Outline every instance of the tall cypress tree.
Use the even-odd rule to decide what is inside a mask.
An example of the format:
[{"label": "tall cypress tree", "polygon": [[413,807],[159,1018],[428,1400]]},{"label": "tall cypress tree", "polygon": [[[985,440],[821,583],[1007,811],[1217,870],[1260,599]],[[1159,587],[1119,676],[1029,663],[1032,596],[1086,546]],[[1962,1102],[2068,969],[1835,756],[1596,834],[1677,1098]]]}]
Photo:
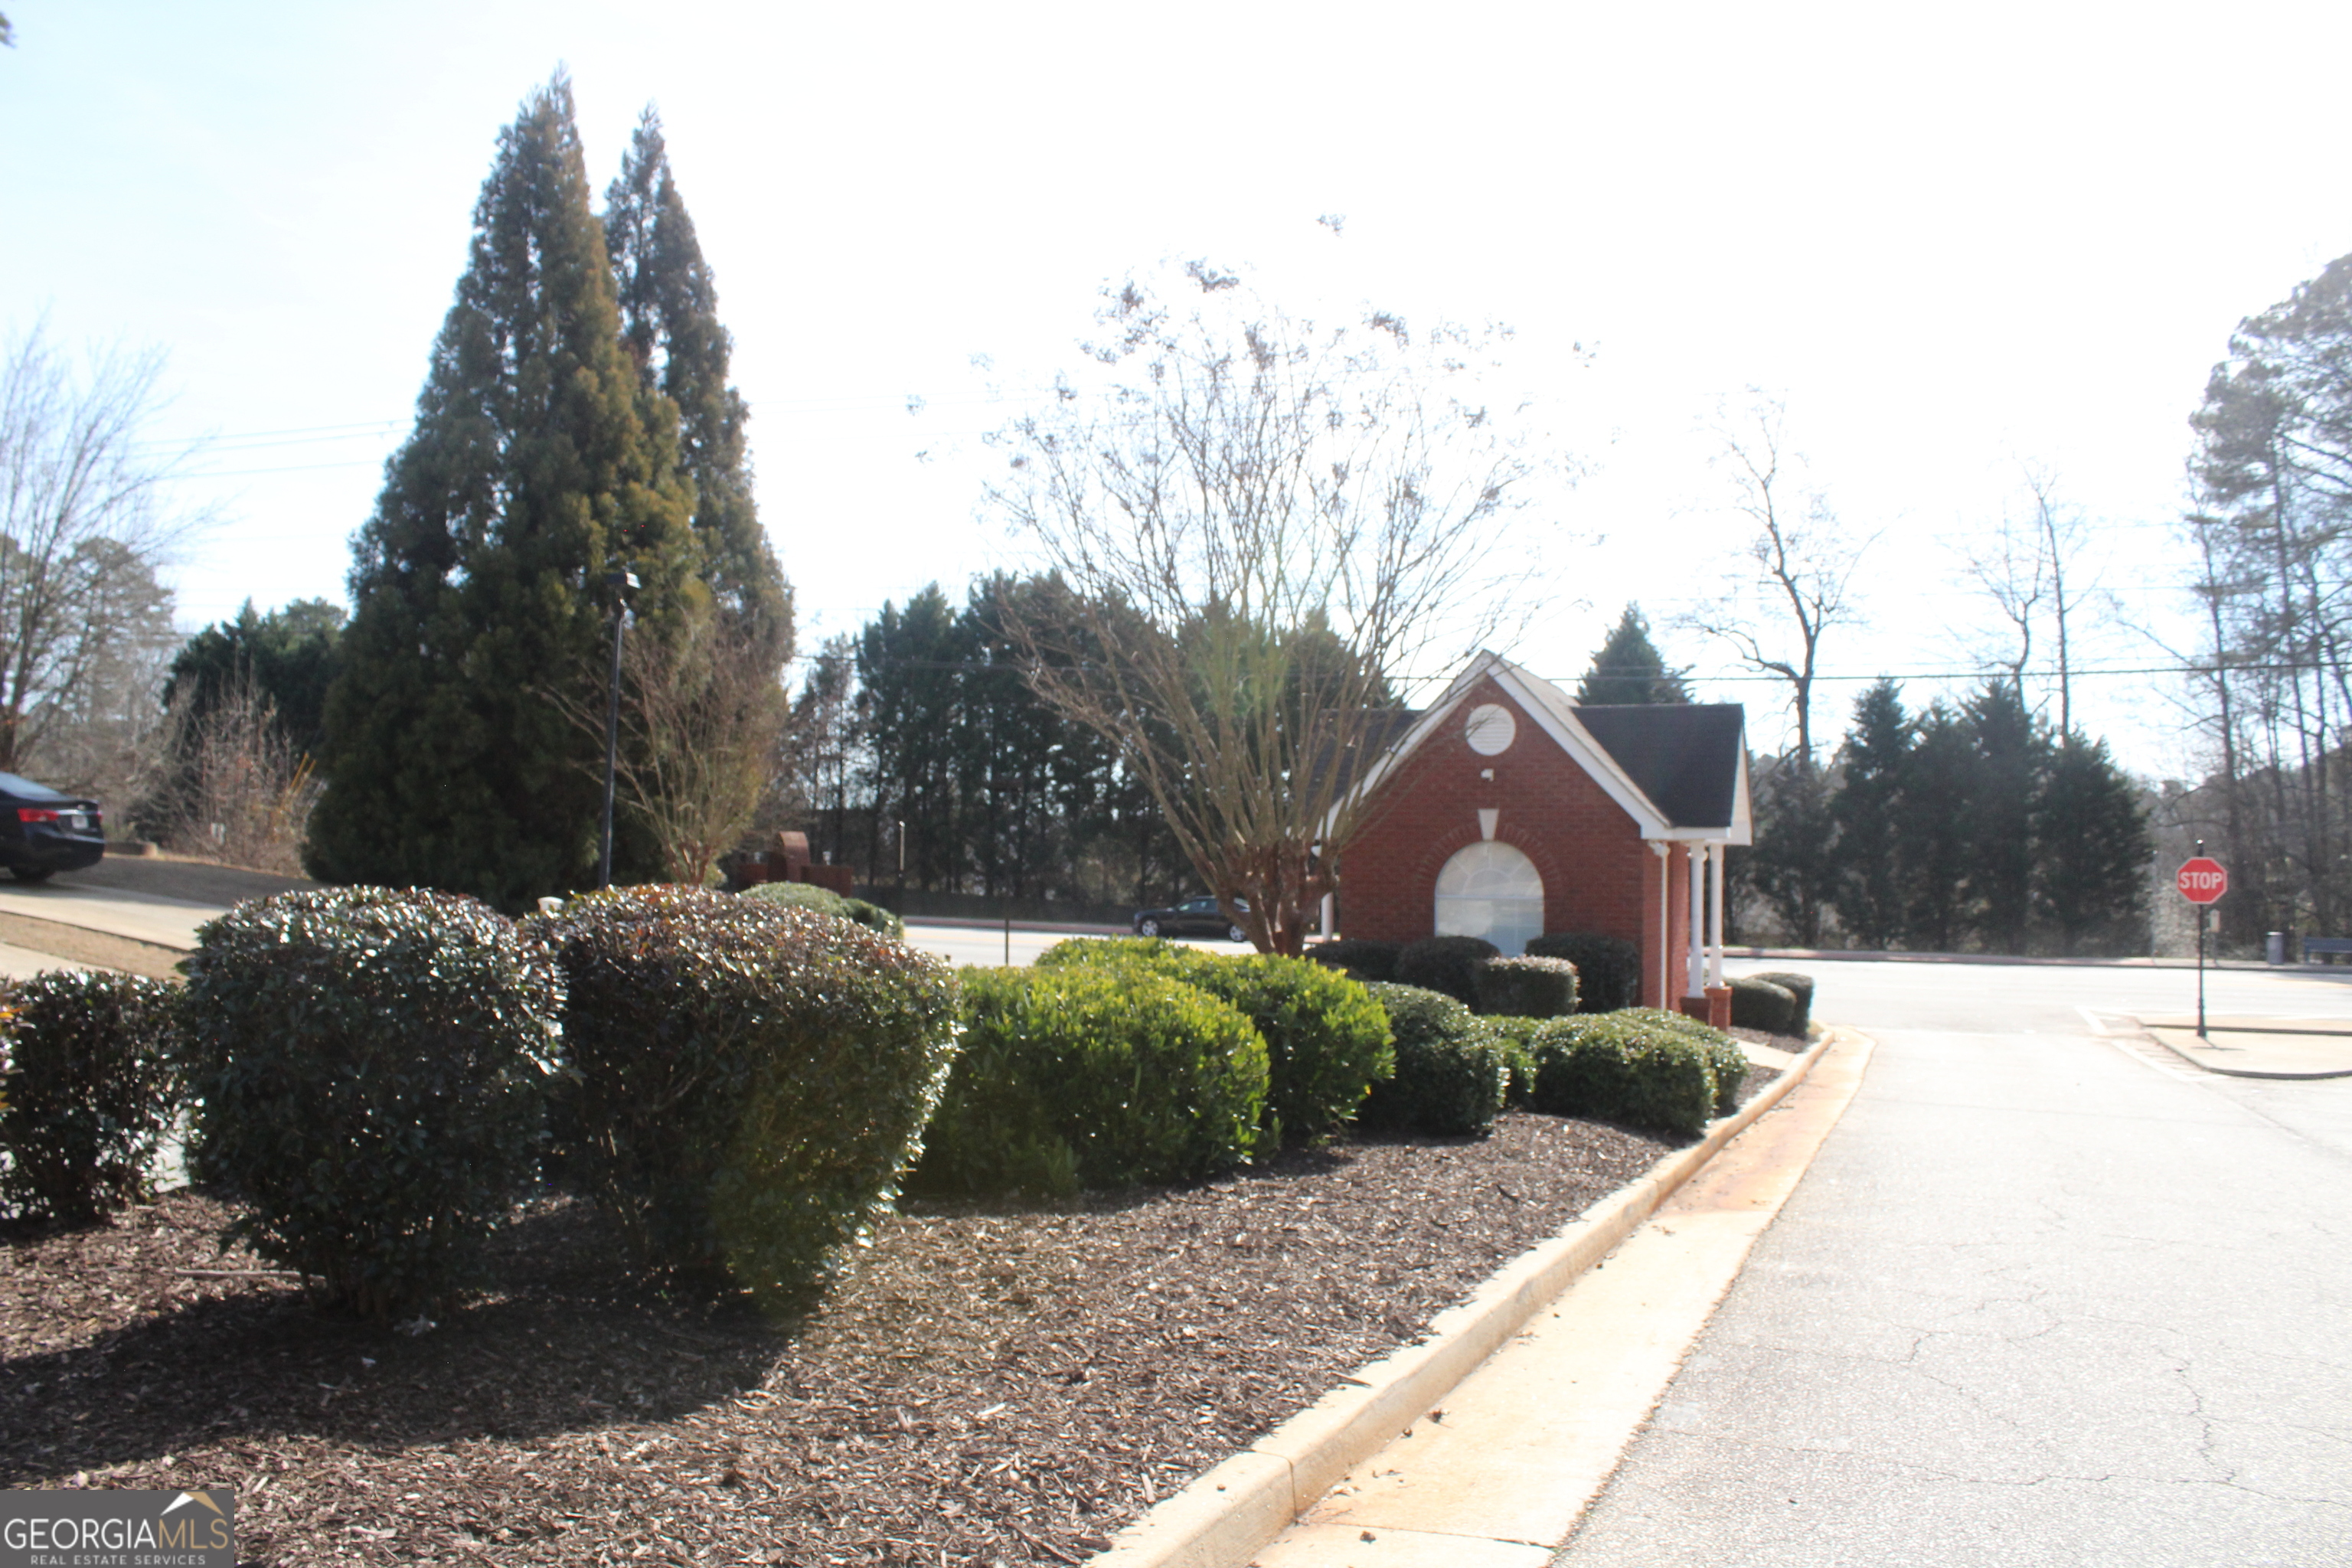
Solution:
[{"label": "tall cypress tree", "polygon": [[747,445],[748,405],[729,380],[732,339],[718,319],[716,284],[671,170],[657,114],[649,107],[640,120],[618,177],[608,189],[604,226],[615,278],[624,341],[646,387],[664,393],[678,410],[678,461],[695,493],[694,528],[702,546],[705,577],[720,605],[753,625],[780,668],[793,651],[792,595],[758,518]]},{"label": "tall cypress tree", "polygon": [[679,477],[677,409],[639,378],[623,348],[612,268],[589,191],[568,81],[561,77],[530,97],[505,132],[476,209],[468,266],[436,342],[412,434],[392,460],[375,512],[356,538],[350,587],[356,608],[327,710],[326,793],[314,815],[308,861],[326,879],[424,885],[475,893],[506,909],[585,884],[594,874],[602,747],[563,710],[594,706],[614,603],[606,574],[626,565],[642,580],[630,600],[651,636],[696,592],[691,489]]},{"label": "tall cypress tree", "polygon": [[1651,639],[1646,621],[1635,605],[1629,604],[1580,683],[1575,699],[1577,706],[1672,704],[1689,703],[1691,696],[1681,671],[1668,668]]},{"label": "tall cypress tree", "polygon": [[1912,721],[1903,708],[1898,685],[1890,679],[1880,679],[1856,700],[1853,727],[1839,754],[1839,786],[1829,805],[1835,831],[1836,907],[1842,922],[1861,946],[1876,950],[1891,949],[1904,937],[1906,924],[1902,795],[1913,734]]},{"label": "tall cypress tree", "polygon": [[1963,704],[1962,714],[1972,742],[1973,765],[1964,819],[1969,848],[1969,887],[1972,916],[1990,952],[2011,953],[2026,952],[2032,919],[2035,844],[2032,822],[2049,751],[2047,735],[2028,709],[2015,682],[2004,679],[1989,680]]}]

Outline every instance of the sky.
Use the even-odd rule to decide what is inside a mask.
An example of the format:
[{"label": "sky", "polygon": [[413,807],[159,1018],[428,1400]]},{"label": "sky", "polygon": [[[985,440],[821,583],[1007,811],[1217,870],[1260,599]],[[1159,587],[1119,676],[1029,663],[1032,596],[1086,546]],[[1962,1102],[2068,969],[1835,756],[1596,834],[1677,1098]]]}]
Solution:
[{"label": "sky", "polygon": [[1964,689],[1986,655],[1995,613],[1968,572],[2037,471],[2085,529],[2075,580],[2101,589],[2075,626],[2075,718],[2152,778],[2193,772],[2166,649],[2191,639],[2179,536],[2190,414],[2233,326],[2352,247],[2336,107],[2352,16],[2344,6],[1328,5],[628,5],[587,0],[354,5],[5,0],[16,47],[0,53],[0,132],[10,196],[0,226],[0,331],[162,349],[171,398],[149,431],[159,455],[192,449],[178,495],[216,518],[166,568],[186,627],[303,596],[341,600],[351,546],[412,413],[500,131],[532,88],[568,69],[595,188],[609,183],[640,110],[656,104],[735,341],[765,524],[797,593],[804,651],[919,590],[1035,559],[980,502],[1001,458],[984,445],[1075,360],[1100,286],[1165,259],[1210,258],[1293,315],[1336,321],[1374,306],[1413,320],[1504,324],[1547,463],[1518,515],[1532,563],[1507,655],[1571,682],[1630,601],[1707,700],[1748,702],[1754,744],[1781,743],[1780,698],[1677,620],[1719,603],[1746,532],[1719,437],[1763,394],[1783,405],[1793,492],[1816,494],[1858,546],[1856,622],[1826,634],[1816,730],[1834,734],[1866,679],[1892,673],[1915,702]]}]

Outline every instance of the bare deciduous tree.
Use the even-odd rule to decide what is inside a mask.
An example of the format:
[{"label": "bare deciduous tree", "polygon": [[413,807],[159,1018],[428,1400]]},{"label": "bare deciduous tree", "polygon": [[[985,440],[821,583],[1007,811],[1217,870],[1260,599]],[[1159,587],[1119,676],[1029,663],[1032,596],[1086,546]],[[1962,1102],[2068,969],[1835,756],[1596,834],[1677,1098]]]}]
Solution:
[{"label": "bare deciduous tree", "polygon": [[301,875],[301,844],[320,787],[311,763],[286,736],[271,701],[247,673],[200,710],[191,692],[174,706],[163,749],[173,763],[162,795],[145,808],[163,846],[173,851],[251,868]]},{"label": "bare deciduous tree", "polygon": [[166,491],[180,461],[142,442],[142,429],[156,408],[161,356],[115,351],[96,355],[79,370],[36,328],[9,344],[0,366],[0,772],[31,766],[53,731],[70,722],[137,651],[170,628],[170,595],[153,578],[164,553],[197,520],[169,509]]},{"label": "bare deciduous tree", "polygon": [[2013,639],[2013,658],[2007,651],[1983,658],[1984,668],[2001,670],[2021,692],[2025,689],[2032,661],[2036,629],[2046,625],[2052,635],[2050,670],[2057,704],[2059,734],[2071,733],[2071,691],[2075,616],[2099,594],[2095,582],[2084,584],[2077,568],[2086,526],[2079,510],[2062,500],[2055,478],[2048,470],[2028,465],[2023,476],[2028,514],[2021,520],[2005,514],[1998,530],[1963,552],[1966,568],[1995,604]]},{"label": "bare deciduous tree", "polygon": [[1331,329],[1284,316],[1204,264],[1186,269],[1194,304],[1188,310],[1138,281],[1107,291],[1086,380],[1064,379],[1055,405],[1007,431],[1013,473],[990,497],[996,510],[1037,542],[1071,590],[1057,614],[1012,625],[1035,690],[1108,740],[1150,795],[1197,874],[1262,951],[1297,953],[1364,808],[1344,787],[1394,710],[1390,679],[1448,666],[1489,633],[1499,604],[1487,550],[1525,466],[1510,436],[1474,394],[1484,338],[1444,328],[1421,333],[1381,313]]}]

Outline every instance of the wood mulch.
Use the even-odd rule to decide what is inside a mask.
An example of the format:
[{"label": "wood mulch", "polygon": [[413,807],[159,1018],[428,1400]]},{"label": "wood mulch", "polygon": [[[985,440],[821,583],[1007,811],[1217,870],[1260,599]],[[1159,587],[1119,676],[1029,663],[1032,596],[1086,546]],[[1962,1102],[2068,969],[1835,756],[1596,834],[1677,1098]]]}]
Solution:
[{"label": "wood mulch", "polygon": [[1654,1163],[1671,1142],[1601,1124],[1513,1112],[1488,1140],[1356,1141],[1192,1186],[1094,1197],[1063,1210],[909,1204],[834,1289],[796,1320],[766,1321],[738,1303],[667,1298],[633,1284],[594,1212],[560,1195],[535,1203],[496,1242],[492,1289],[426,1331],[406,1334],[321,1314],[284,1277],[215,1240],[233,1211],[205,1192],[181,1191],[91,1228],[0,1235],[0,1486],[234,1487],[241,1562],[290,1566],[333,1563],[963,1564],[1077,1563],[1107,1545],[1114,1531],[1428,1324],[1503,1264]]}]

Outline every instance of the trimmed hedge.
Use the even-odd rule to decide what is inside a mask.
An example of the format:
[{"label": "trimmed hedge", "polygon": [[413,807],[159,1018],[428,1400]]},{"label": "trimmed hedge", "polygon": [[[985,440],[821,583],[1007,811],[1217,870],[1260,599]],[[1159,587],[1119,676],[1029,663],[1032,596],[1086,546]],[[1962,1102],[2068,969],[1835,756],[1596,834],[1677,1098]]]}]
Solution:
[{"label": "trimmed hedge", "polygon": [[1797,999],[1790,990],[1756,976],[1730,977],[1731,1025],[1777,1035],[1791,1034],[1797,1009]]},{"label": "trimmed hedge", "polygon": [[1449,1135],[1486,1135],[1506,1101],[1509,1056],[1502,1037],[1460,1002],[1443,994],[1402,984],[1376,983],[1368,988],[1388,1014],[1394,1042],[1396,1068],[1392,1078],[1376,1085],[1359,1113],[1359,1124],[1370,1129]]},{"label": "trimmed hedge", "polygon": [[1294,1142],[1318,1142],[1351,1120],[1374,1082],[1389,1076],[1394,1066],[1386,1014],[1360,983],[1314,963],[1276,955],[1227,956],[1152,938],[1063,942],[1041,955],[1036,965],[1048,970],[1137,968],[1194,986],[1238,1009],[1261,1034],[1267,1047],[1270,1074],[1265,1110],[1267,1131]]},{"label": "trimmed hedge", "polygon": [[1317,963],[1347,972],[1351,977],[1363,982],[1393,982],[1402,943],[1368,939],[1340,939],[1307,946],[1304,956]]},{"label": "trimmed hedge", "polygon": [[16,1215],[79,1223],[108,1215],[149,1194],[149,1170],[177,1110],[180,1084],[178,988],[163,981],[117,973],[50,971],[0,987],[0,1199]]},{"label": "trimmed hedge", "polygon": [[769,882],[753,885],[738,896],[782,907],[799,908],[851,921],[897,942],[905,941],[905,923],[897,914],[867,900],[841,895],[812,883]]},{"label": "trimmed hedge", "polygon": [[1484,939],[1471,936],[1434,936],[1409,943],[1399,952],[1394,984],[1438,992],[1474,1008],[1476,1002],[1475,973],[1479,963],[1500,956],[1500,949]]},{"label": "trimmed hedge", "polygon": [[1707,1056],[1717,1086],[1715,1115],[1729,1115],[1738,1108],[1738,1092],[1752,1067],[1739,1042],[1722,1031],[1679,1012],[1648,1008],[1623,1009],[1617,1016],[1674,1033],[1692,1042]]},{"label": "trimmed hedge", "polygon": [[1575,965],[1580,982],[1577,1012],[1587,1014],[1607,1013],[1640,1005],[1641,961],[1638,946],[1621,938],[1595,933],[1547,933],[1529,940],[1525,949],[1528,955],[1564,960]]},{"label": "trimmed hedge", "polygon": [[352,888],[289,893],[242,904],[200,929],[186,994],[197,1160],[205,1178],[228,1185],[252,1206],[230,1233],[313,1282],[326,1298],[378,1321],[430,1308],[470,1279],[483,1237],[505,1219],[533,1180],[548,1074],[554,1069],[562,985],[546,953],[503,917],[470,898],[419,890]]},{"label": "trimmed hedge", "polygon": [[1780,986],[1791,993],[1795,1005],[1788,1033],[1802,1037],[1809,1034],[1814,987],[1814,979],[1807,974],[1790,972],[1764,972],[1748,977]]},{"label": "trimmed hedge", "polygon": [[1493,958],[1475,968],[1475,1010],[1482,1015],[1544,1018],[1569,1016],[1578,1011],[1579,973],[1571,962],[1538,956]]},{"label": "trimmed hedge", "polygon": [[1628,1010],[1610,1015],[1554,1019],[1536,1029],[1528,1045],[1536,1065],[1531,1105],[1541,1113],[1603,1119],[1644,1130],[1690,1135],[1702,1131],[1714,1113],[1718,1089],[1709,1051],[1685,1033]]},{"label": "trimmed hedge", "polygon": [[1069,965],[1049,969],[968,969],[961,972],[963,1043],[910,1181],[922,1191],[1068,1195],[1078,1189],[1198,1180],[1250,1159],[1257,1147],[1268,1074],[1265,1043],[1239,1011],[1192,986],[1136,965],[1105,969]]},{"label": "trimmed hedge", "polygon": [[644,1268],[707,1281],[723,1273],[767,1301],[821,1279],[887,1210],[939,1096],[955,1049],[955,988],[946,965],[854,923],[773,902],[689,888],[653,886],[588,893],[530,922],[555,955],[566,983],[565,1037],[573,1117],[583,1134],[575,1173]]}]

